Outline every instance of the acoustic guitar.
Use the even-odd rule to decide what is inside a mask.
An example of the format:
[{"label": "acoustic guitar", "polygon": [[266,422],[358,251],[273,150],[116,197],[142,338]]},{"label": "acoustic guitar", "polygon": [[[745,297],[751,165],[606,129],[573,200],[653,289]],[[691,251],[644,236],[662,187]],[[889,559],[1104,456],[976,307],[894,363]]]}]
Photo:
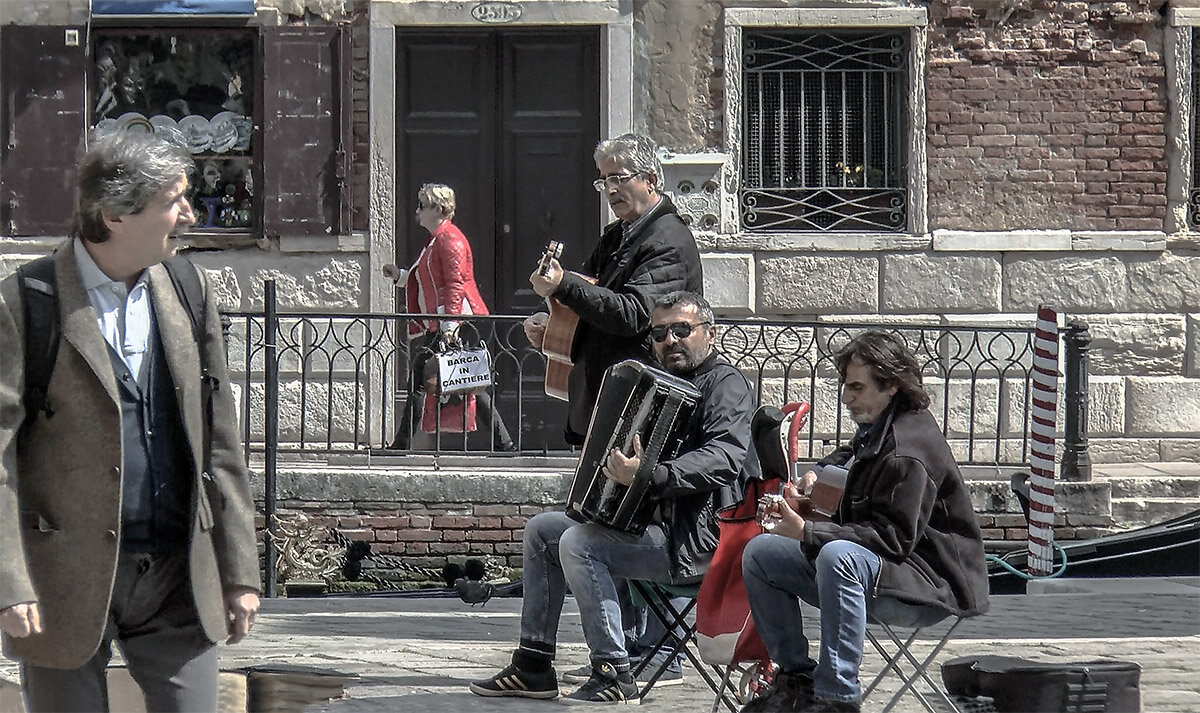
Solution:
[{"label": "acoustic guitar", "polygon": [[[544,335],[542,351],[547,358],[544,386],[545,394],[561,400],[568,400],[568,378],[573,365],[571,354],[579,319],[577,315],[555,298],[547,296],[546,301],[549,311],[549,316]],[[539,262],[538,274],[544,276],[548,273],[551,259],[561,259],[563,248],[562,242],[550,241]]]},{"label": "acoustic guitar", "polygon": [[[817,479],[808,496],[800,495],[787,497],[790,507],[806,520],[829,521],[837,513],[845,487],[847,471],[839,466],[813,467]],[[811,411],[810,405],[806,402],[791,402],[781,408],[785,415],[778,428],[779,442],[790,471],[785,481],[800,484],[803,474],[800,462],[799,441],[800,432],[807,424]],[[778,494],[767,494],[768,499],[784,500],[782,485]],[[769,531],[774,525],[764,524],[764,528]]]}]

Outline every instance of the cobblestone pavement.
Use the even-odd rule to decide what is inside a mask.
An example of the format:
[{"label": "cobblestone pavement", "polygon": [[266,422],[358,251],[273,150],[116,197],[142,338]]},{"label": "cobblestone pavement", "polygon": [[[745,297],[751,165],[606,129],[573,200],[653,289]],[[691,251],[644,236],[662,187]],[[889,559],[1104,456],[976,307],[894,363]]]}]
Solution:
[{"label": "cobblestone pavement", "polygon": [[[466,690],[470,680],[486,677],[505,665],[518,634],[520,599],[496,599],[475,608],[453,599],[373,598],[265,600],[261,618],[251,638],[235,646],[221,646],[223,668],[283,662],[316,666],[359,675],[345,698],[311,705],[305,710],[328,713],[359,713],[395,711],[442,713],[551,710],[562,706],[556,701],[481,698]],[[1140,663],[1143,709],[1149,713],[1200,712],[1200,582],[1147,580],[1139,584],[1111,585],[1106,590],[995,596],[989,614],[964,622],[939,660],[961,655],[994,653],[1050,661],[1081,661],[1106,657]],[[684,684],[654,690],[641,707],[649,711],[708,711],[714,698],[694,670],[686,667]],[[559,671],[586,663],[587,655],[573,601],[568,601],[560,631]],[[864,662],[864,681],[880,668],[880,656],[869,651]],[[864,706],[864,711],[880,710],[887,696],[877,693]],[[913,713],[923,710],[908,698],[896,711]],[[14,666],[5,660],[0,672],[12,676]],[[926,652],[933,644],[921,641],[914,648]]]}]

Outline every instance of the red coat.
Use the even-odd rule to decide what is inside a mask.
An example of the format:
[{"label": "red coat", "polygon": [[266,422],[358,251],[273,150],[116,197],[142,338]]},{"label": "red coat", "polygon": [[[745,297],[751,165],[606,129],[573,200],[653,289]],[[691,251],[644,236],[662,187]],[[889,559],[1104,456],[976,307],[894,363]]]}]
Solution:
[{"label": "red coat", "polygon": [[[451,221],[445,220],[431,234],[430,239],[409,272],[406,284],[406,310],[411,313],[478,314],[485,315],[489,313],[474,278],[471,246],[463,234]],[[409,326],[410,337],[438,329],[437,322],[428,323],[412,320]]]},{"label": "red coat", "polygon": [[[450,221],[446,219],[432,232],[429,241],[409,271],[405,287],[407,312],[416,313],[457,315],[466,314],[485,315],[489,313],[474,278],[471,247],[463,233]],[[471,396],[445,404],[438,404],[438,396],[426,392],[421,428],[429,434],[439,430],[445,432],[476,431],[475,414],[475,397]],[[411,320],[408,329],[410,338],[440,328],[437,321]]]}]

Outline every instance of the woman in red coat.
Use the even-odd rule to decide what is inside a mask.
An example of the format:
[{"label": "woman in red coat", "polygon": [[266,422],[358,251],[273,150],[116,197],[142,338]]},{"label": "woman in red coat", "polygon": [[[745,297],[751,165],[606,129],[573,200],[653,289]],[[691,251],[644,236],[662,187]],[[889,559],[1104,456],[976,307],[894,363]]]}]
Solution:
[{"label": "woman in red coat", "polygon": [[[470,315],[487,315],[488,311],[474,278],[472,254],[469,242],[452,220],[457,206],[453,189],[443,184],[424,184],[418,192],[417,222],[430,233],[430,238],[410,268],[404,271],[389,263],[382,270],[397,284],[404,282],[407,312],[421,314]],[[484,390],[473,396],[451,397],[444,401],[424,388],[424,369],[439,339],[457,342],[460,319],[420,320],[412,319],[408,326],[410,372],[408,401],[397,434],[389,448],[406,449],[413,445],[430,449],[436,444],[430,436],[438,431],[451,432],[474,431],[476,406],[491,421],[496,450],[511,451],[516,449],[500,416],[493,409],[490,395]],[[425,391],[420,432],[410,441],[419,402],[415,395]]]}]

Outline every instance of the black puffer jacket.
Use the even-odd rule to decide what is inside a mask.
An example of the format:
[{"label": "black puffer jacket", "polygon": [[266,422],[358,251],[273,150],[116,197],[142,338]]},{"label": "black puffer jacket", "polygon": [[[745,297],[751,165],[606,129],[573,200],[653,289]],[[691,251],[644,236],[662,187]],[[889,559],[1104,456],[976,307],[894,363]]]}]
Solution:
[{"label": "black puffer jacket", "polygon": [[573,347],[572,359],[574,364],[568,384],[569,412],[566,436],[568,442],[577,445],[583,442],[603,375],[609,367],[625,359],[652,360],[645,339],[654,302],[660,297],[677,289],[702,293],[703,281],[699,252],[691,232],[682,221],[670,199],[665,196],[650,212],[645,222],[623,242],[622,223],[618,221],[609,224],[583,267],[583,273],[598,278],[595,286],[568,271],[554,297],[581,317]]},{"label": "black puffer jacket", "polygon": [[748,380],[722,356],[713,353],[692,373],[684,376],[700,391],[701,399],[689,423],[678,457],[659,464],[653,473],[655,495],[660,498],[660,510],[672,559],[672,583],[697,582],[706,571],[718,541],[717,510],[736,501],[746,478],[760,478],[759,462],[753,446],[750,426],[756,400]]},{"label": "black puffer jacket", "polygon": [[[980,528],[965,484],[952,453],[938,425],[928,410],[890,410],[885,411],[883,427],[874,433],[870,443],[863,444],[850,470],[842,502],[834,522],[806,522],[804,540],[806,554],[812,559],[823,544],[835,540],[849,540],[867,548],[880,556],[883,563],[874,593],[912,603],[938,605],[957,615],[976,615],[988,610],[988,578]],[[822,463],[845,464],[857,443],[831,453]]]}]

